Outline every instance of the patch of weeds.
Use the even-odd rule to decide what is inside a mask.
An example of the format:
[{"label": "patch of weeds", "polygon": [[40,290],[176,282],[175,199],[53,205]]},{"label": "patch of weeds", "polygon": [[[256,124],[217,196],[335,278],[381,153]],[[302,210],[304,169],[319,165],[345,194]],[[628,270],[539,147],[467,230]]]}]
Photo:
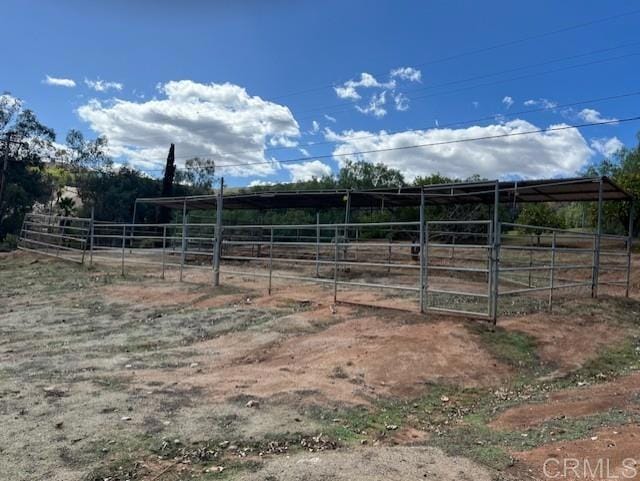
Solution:
[{"label": "patch of weeds", "polygon": [[507,330],[498,326],[492,331],[488,329],[482,324],[475,323],[473,324],[468,324],[468,328],[479,337],[483,345],[495,358],[504,363],[529,373],[542,371],[543,367],[537,355],[536,351],[537,345],[534,337],[522,332]]},{"label": "patch of weeds", "polygon": [[349,376],[342,366],[335,366],[329,375],[330,378],[335,379],[348,379]]},{"label": "patch of weeds", "polygon": [[626,373],[635,368],[637,368],[640,361],[640,338],[636,337],[622,340],[619,345],[607,348],[600,352],[597,357],[586,362],[578,371],[574,373],[574,377],[593,379],[602,379],[603,375],[607,377],[612,376],[616,376]]}]

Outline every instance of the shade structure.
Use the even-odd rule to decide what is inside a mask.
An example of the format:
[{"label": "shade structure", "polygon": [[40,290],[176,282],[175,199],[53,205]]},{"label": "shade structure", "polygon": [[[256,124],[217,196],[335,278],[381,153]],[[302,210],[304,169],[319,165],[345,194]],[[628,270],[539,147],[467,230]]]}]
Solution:
[{"label": "shade structure", "polygon": [[[528,180],[461,182],[435,185],[371,189],[346,189],[271,191],[248,193],[225,193],[223,201],[226,210],[243,209],[267,210],[271,209],[304,208],[322,209],[327,208],[343,208],[348,198],[351,208],[388,207],[402,207],[419,206],[421,194],[423,191],[426,204],[436,205],[459,204],[493,204],[495,200],[496,183],[499,190],[499,203],[527,203],[581,201],[585,202],[598,201],[600,185],[602,181],[602,201],[628,201],[632,199],[631,195],[607,177],[575,177],[575,178]],[[138,198],[135,202],[175,208],[200,209],[216,208],[217,194],[207,195],[172,197]]]}]

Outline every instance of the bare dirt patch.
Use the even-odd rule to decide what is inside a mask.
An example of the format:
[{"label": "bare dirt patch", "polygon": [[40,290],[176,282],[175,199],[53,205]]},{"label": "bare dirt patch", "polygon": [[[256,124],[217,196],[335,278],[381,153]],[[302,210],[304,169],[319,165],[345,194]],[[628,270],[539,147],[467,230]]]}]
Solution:
[{"label": "bare dirt patch", "polygon": [[494,479],[488,470],[464,458],[448,456],[438,449],[421,447],[373,447],[347,450],[316,453],[301,453],[288,457],[279,457],[268,460],[259,472],[242,475],[238,479],[244,481],[270,480],[287,481],[302,480],[311,481],[340,480],[349,481],[401,481],[419,479],[430,479],[442,481],[489,481]]},{"label": "bare dirt patch", "polygon": [[507,410],[497,417],[490,425],[494,428],[504,430],[524,430],[554,419],[585,417],[612,409],[640,410],[640,372],[619,378],[614,381],[601,384],[563,390],[550,394],[544,403],[520,405]]},{"label": "bare dirt patch", "polygon": [[[629,425],[611,429],[600,430],[590,438],[549,444],[530,451],[513,453],[517,460],[515,470],[526,474],[527,478],[536,480],[557,479],[576,481],[580,479],[588,479],[594,481],[600,481],[618,479],[640,480],[640,466],[638,456],[640,452],[640,425]],[[546,465],[547,476],[545,472],[545,461]]]},{"label": "bare dirt patch", "polygon": [[537,344],[537,353],[541,361],[556,366],[558,370],[557,374],[564,374],[581,366],[586,361],[594,357],[604,347],[621,342],[629,333],[629,329],[618,322],[620,318],[613,313],[606,313],[606,309],[599,309],[595,314],[588,311],[592,300],[583,300],[580,304],[580,309],[570,309],[570,303],[565,310],[574,312],[563,314],[551,314],[542,312],[530,315],[508,318],[500,321],[500,326],[508,330],[514,330],[526,333],[534,337]]},{"label": "bare dirt patch", "polygon": [[[149,371],[140,372],[140,381],[170,379],[183,384],[208,388],[212,396],[222,399],[239,395],[263,397],[302,391],[314,391],[326,399],[351,403],[362,403],[372,396],[391,396],[412,397],[424,391],[426,382],[446,382],[469,387],[497,385],[509,376],[511,370],[491,357],[460,322],[450,321],[415,324],[408,324],[373,316],[350,319],[309,335],[288,337],[276,343],[272,337],[265,339],[260,335],[234,335],[218,338],[207,345],[213,355],[202,355],[202,373],[184,369],[170,373]],[[235,345],[245,353],[228,356]],[[220,349],[226,349],[226,356],[220,357]],[[250,350],[253,341],[259,344]]]}]

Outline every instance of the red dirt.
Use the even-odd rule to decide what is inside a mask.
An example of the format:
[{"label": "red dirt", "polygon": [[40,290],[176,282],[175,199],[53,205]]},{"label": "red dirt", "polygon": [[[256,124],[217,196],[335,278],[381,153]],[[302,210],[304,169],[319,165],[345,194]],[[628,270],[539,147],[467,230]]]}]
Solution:
[{"label": "red dirt", "polygon": [[[570,480],[589,480],[593,481],[616,480],[640,480],[640,425],[629,425],[613,429],[605,429],[597,432],[593,438],[559,442],[543,446],[527,452],[518,452],[513,454],[517,460],[514,470],[525,474],[526,478],[521,479],[547,480],[551,479]],[[545,461],[547,470],[545,474]]]},{"label": "red dirt", "polygon": [[491,423],[492,428],[503,430],[523,430],[562,416],[574,418],[587,416],[614,409],[630,408],[636,410],[640,409],[634,401],[640,394],[640,373],[634,373],[611,382],[580,388],[575,388],[559,391],[550,395],[548,399],[542,404],[527,404],[514,407],[504,412]]},{"label": "red dirt", "polygon": [[426,324],[405,324],[376,317],[365,317],[344,321],[312,334],[292,336],[276,342],[272,334],[234,333],[199,344],[202,354],[198,359],[200,372],[190,369],[179,369],[172,372],[147,370],[135,373],[143,382],[154,381],[173,382],[206,388],[214,398],[225,398],[238,395],[251,395],[261,397],[305,391],[312,391],[327,399],[352,403],[363,403],[371,395],[415,396],[424,390],[426,382],[448,382],[468,386],[496,385],[509,376],[510,369],[494,360],[474,339],[462,323],[450,320]]},{"label": "red dirt", "polygon": [[594,321],[593,317],[576,314],[572,316],[562,316],[541,312],[535,314],[504,319],[499,321],[499,325],[505,329],[521,331],[534,337],[537,342],[537,353],[541,360],[557,366],[559,375],[580,367],[586,361],[593,358],[604,348],[615,344],[626,337],[628,333],[626,329],[618,326],[612,328],[611,324],[600,319]]}]

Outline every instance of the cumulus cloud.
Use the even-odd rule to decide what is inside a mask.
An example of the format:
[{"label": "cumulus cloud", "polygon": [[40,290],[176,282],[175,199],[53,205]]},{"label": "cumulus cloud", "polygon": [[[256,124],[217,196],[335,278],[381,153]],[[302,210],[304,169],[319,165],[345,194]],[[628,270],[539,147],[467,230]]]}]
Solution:
[{"label": "cumulus cloud", "polygon": [[422,75],[421,71],[412,67],[402,67],[395,69],[391,70],[390,75],[393,79],[395,77],[414,82],[421,82]]},{"label": "cumulus cloud", "polygon": [[285,165],[284,167],[291,172],[291,182],[303,181],[307,181],[313,178],[320,178],[331,174],[332,172],[331,167],[318,160],[311,161],[302,163]]},{"label": "cumulus cloud", "polygon": [[320,124],[315,120],[313,120],[312,123],[312,128],[310,132],[313,134],[317,133],[320,129]]},{"label": "cumulus cloud", "polygon": [[99,79],[95,80],[91,80],[86,78],[85,77],[84,82],[87,87],[98,92],[105,92],[109,90],[121,91],[124,86],[122,83],[116,82],[110,82]]},{"label": "cumulus cloud", "polygon": [[265,164],[225,169],[225,173],[238,176],[263,175],[273,172],[278,163],[266,157],[264,149],[271,145],[295,145],[294,139],[300,135],[299,127],[291,112],[287,107],[249,95],[244,88],[229,83],[219,84],[206,84],[185,80],[169,82],[160,86],[162,98],[136,102],[116,99],[108,102],[92,100],[78,109],[78,115],[97,133],[107,135],[112,155],[125,157],[136,167],[147,169],[162,167],[170,143],[175,143],[177,162],[182,163],[184,159],[197,156],[212,159],[219,166],[239,163],[270,162]]},{"label": "cumulus cloud", "polygon": [[615,118],[606,118],[602,116],[600,112],[594,109],[586,108],[578,112],[578,117],[586,122],[592,123],[607,122],[614,122],[618,120]]},{"label": "cumulus cloud", "polygon": [[[471,138],[521,133],[540,128],[524,120],[517,119],[509,122],[485,126],[476,126],[460,129],[434,129],[404,132],[387,135],[384,130],[376,134],[365,131],[346,131],[339,133],[327,130],[327,139],[338,143],[333,152],[337,161],[342,163],[346,159],[379,162],[401,170],[410,181],[417,176],[437,172],[452,177],[465,178],[475,174],[488,178],[494,178],[514,175],[529,178],[551,177],[574,174],[582,168],[594,153],[577,129],[561,130],[468,142],[450,143],[421,148],[409,148],[405,150],[390,150],[365,154],[349,155],[353,152],[402,148],[415,145],[453,142]],[[567,124],[560,124],[552,127],[560,127]]]},{"label": "cumulus cloud", "polygon": [[609,138],[602,138],[592,139],[591,143],[591,147],[597,152],[601,154],[606,157],[610,157],[624,147],[624,143],[616,136]]},{"label": "cumulus cloud", "polygon": [[53,77],[47,74],[45,78],[42,82],[47,85],[64,87],[68,88],[72,88],[76,86],[76,82],[73,79]]},{"label": "cumulus cloud", "polygon": [[384,107],[386,103],[386,91],[383,91],[379,93],[372,96],[369,102],[365,107],[357,106],[356,107],[357,110],[364,114],[370,114],[376,117],[376,118],[380,118],[386,115],[387,111]]},{"label": "cumulus cloud", "polygon": [[505,96],[502,100],[502,102],[506,107],[508,110],[514,103],[514,101],[512,97],[510,96]]},{"label": "cumulus cloud", "polygon": [[336,124],[337,120],[336,118],[326,114],[324,114],[324,118],[329,121]]}]

